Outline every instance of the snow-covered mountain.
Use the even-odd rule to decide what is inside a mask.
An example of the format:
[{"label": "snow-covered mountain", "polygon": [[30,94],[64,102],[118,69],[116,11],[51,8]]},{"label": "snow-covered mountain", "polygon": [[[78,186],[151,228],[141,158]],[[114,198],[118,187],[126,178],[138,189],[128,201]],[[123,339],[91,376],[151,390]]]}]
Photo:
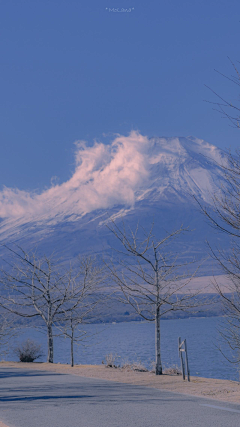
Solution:
[{"label": "snow-covered mountain", "polygon": [[5,243],[16,242],[25,247],[38,246],[39,250],[63,252],[67,258],[74,257],[77,253],[92,250],[97,253],[112,246],[112,238],[105,226],[108,217],[123,217],[133,229],[137,221],[148,230],[153,219],[155,223],[155,233],[161,234],[183,225],[195,230],[181,241],[181,250],[201,257],[206,251],[204,241],[211,232],[214,241],[220,237],[215,236],[197,208],[193,195],[200,201],[211,206],[213,193],[220,191],[223,180],[219,166],[225,161],[224,153],[214,146],[195,137],[149,138],[136,132],[131,132],[129,136],[118,135],[110,145],[96,142],[91,146],[82,141],[76,143],[76,164],[74,172],[69,180],[59,185],[55,185],[40,193],[35,192],[31,193],[17,189],[4,188],[0,194],[0,241]]}]

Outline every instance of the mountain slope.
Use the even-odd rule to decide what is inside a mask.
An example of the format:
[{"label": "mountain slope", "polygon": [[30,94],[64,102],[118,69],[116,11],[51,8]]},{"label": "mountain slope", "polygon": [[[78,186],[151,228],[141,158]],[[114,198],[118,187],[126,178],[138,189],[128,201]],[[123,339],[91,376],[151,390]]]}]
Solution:
[{"label": "mountain slope", "polygon": [[[198,259],[206,254],[205,239],[209,237],[215,245],[221,239],[221,244],[225,245],[224,238],[213,233],[196,206],[193,195],[200,201],[211,206],[213,193],[220,191],[223,179],[219,165],[225,161],[224,153],[209,143],[193,137],[157,138],[148,138],[132,131],[128,137],[117,136],[110,145],[99,143],[89,146],[82,142],[77,143],[75,171],[68,181],[60,185],[56,185],[40,193],[30,193],[21,190],[4,188],[0,195],[0,241],[6,243],[15,242],[27,248],[37,245],[40,251],[64,253],[65,257],[72,258],[80,252],[93,251],[98,254],[114,245],[114,241],[105,226],[106,220],[110,217],[117,219],[122,217],[133,229],[137,221],[148,230],[152,221],[155,221],[155,234],[161,236],[166,232],[184,225],[194,230],[189,238],[189,232],[176,245],[176,249],[184,253],[186,258],[191,258],[194,254]],[[205,271],[209,273],[209,264]]]}]

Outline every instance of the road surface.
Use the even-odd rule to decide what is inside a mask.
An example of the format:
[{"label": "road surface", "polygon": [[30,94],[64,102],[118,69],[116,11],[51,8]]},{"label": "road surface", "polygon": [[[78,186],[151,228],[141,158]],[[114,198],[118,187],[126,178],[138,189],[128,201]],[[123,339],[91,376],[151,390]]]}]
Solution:
[{"label": "road surface", "polygon": [[40,371],[16,368],[0,368],[0,421],[10,427],[176,427],[240,427],[240,405],[232,404],[180,394],[144,387],[108,381],[46,371]]}]

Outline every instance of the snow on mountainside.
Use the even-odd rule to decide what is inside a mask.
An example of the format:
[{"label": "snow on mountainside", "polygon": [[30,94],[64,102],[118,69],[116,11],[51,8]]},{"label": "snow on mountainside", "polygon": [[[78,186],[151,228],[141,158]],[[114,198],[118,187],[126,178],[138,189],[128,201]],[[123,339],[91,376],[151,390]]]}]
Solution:
[{"label": "snow on mountainside", "polygon": [[133,206],[135,201],[154,196],[155,200],[166,200],[170,201],[171,195],[176,196],[182,201],[192,193],[204,200],[211,203],[210,193],[216,190],[216,175],[219,179],[219,170],[216,163],[221,163],[224,158],[220,151],[215,147],[197,138],[147,138],[133,132],[127,137],[118,136],[111,145],[96,143],[91,147],[87,147],[84,143],[78,143],[76,154],[76,169],[69,181],[62,184],[53,186],[40,194],[14,189],[4,188],[0,195],[0,218],[21,218],[23,223],[30,220],[37,221],[62,220],[66,216],[73,220],[80,216],[98,209],[110,208],[117,204],[128,206]]},{"label": "snow on mountainside", "polygon": [[[16,241],[21,244],[29,245],[34,243],[52,250],[64,246],[70,257],[77,253],[80,243],[84,239],[84,249],[100,250],[104,246],[108,246],[109,242],[104,225],[106,218],[112,215],[116,217],[123,216],[133,225],[137,218],[145,226],[151,218],[158,222],[158,226],[170,230],[179,226],[180,221],[193,226],[203,222],[194,206],[193,195],[206,203],[211,204],[212,193],[220,190],[222,178],[218,165],[225,161],[224,154],[216,147],[202,140],[193,137],[155,138],[148,138],[132,131],[128,137],[118,135],[110,145],[95,142],[91,147],[84,142],[76,142],[76,165],[74,173],[68,181],[60,185],[56,185],[40,193],[30,193],[23,190],[4,188],[0,194],[0,240],[5,242]],[[199,230],[195,237],[195,245],[201,246],[199,239],[203,232]],[[190,250],[195,247],[193,241]]]},{"label": "snow on mountainside", "polygon": [[155,200],[172,202],[172,198],[176,198],[183,202],[186,201],[193,195],[211,204],[212,193],[217,191],[216,181],[216,176],[220,179],[218,164],[223,162],[224,158],[220,151],[215,147],[199,139],[193,137],[185,138],[182,137],[178,138],[151,138],[149,142],[149,180],[147,184],[147,189],[140,194],[136,199],[146,198],[151,192]]}]

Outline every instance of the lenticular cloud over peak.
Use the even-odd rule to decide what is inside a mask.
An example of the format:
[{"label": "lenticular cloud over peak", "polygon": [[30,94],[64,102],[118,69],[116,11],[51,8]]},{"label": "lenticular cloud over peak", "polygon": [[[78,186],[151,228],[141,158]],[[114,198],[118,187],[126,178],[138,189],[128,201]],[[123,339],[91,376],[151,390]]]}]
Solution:
[{"label": "lenticular cloud over peak", "polygon": [[193,137],[151,138],[142,135],[138,132],[133,131],[127,136],[117,135],[111,144],[107,145],[96,141],[91,147],[84,141],[76,141],[75,164],[75,170],[70,179],[60,185],[53,185],[48,189],[39,194],[35,192],[29,192],[17,189],[5,188],[0,192],[0,218],[7,220],[17,220],[18,224],[22,224],[33,221],[57,223],[63,220],[74,221],[86,214],[101,209],[107,210],[117,206],[126,209],[133,208],[142,201],[148,206],[156,202],[161,210],[163,203],[192,203],[192,194],[210,204],[213,192],[219,191],[221,183],[221,172],[218,166],[224,159],[224,155],[214,146],[202,140]]},{"label": "lenticular cloud over peak", "polygon": [[149,163],[148,159],[149,139],[133,130],[128,136],[118,135],[109,146],[96,141],[90,148],[85,141],[76,142],[75,165],[75,170],[71,178],[66,182],[60,185],[54,185],[40,194],[4,187],[0,194],[0,218],[22,218],[26,221],[37,218],[49,218],[61,215],[82,215],[97,209],[105,209],[117,204],[128,206],[133,206],[136,198],[135,194],[149,179]]}]

